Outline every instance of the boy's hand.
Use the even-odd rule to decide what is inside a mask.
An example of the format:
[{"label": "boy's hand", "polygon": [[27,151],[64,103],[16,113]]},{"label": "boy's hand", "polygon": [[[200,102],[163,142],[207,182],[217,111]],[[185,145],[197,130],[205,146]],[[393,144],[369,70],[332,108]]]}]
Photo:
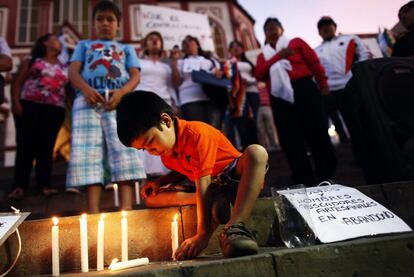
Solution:
[{"label": "boy's hand", "polygon": [[143,187],[142,185],[140,192],[142,199],[145,199],[151,195],[155,195],[158,194],[158,190],[160,186],[158,182],[154,181],[147,181]]},{"label": "boy's hand", "polygon": [[208,245],[209,237],[207,234],[198,234],[186,240],[185,240],[177,249],[174,254],[174,260],[192,259],[197,257],[207,246]]},{"label": "boy's hand", "polygon": [[82,91],[86,101],[89,105],[94,106],[98,104],[99,103],[104,103],[105,101],[104,97],[101,95],[95,90],[91,88],[90,88],[83,91]]},{"label": "boy's hand", "polygon": [[109,98],[105,105],[106,110],[110,111],[116,109],[116,108],[124,94],[121,90],[113,90],[109,91]]}]

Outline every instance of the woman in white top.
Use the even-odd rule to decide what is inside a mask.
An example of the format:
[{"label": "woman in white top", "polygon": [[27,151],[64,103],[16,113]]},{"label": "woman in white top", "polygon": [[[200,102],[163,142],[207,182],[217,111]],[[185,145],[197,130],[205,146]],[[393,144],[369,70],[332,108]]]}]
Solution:
[{"label": "woman in white top", "polygon": [[246,92],[246,100],[242,116],[238,118],[233,118],[233,123],[235,124],[241,140],[242,148],[244,148],[251,144],[257,143],[257,130],[256,121],[258,109],[260,105],[259,91],[257,87],[257,82],[254,76],[254,66],[246,57],[242,43],[240,41],[234,40],[229,45],[229,51],[232,57],[233,58],[237,59],[237,67],[240,73]]},{"label": "woman in white top", "polygon": [[182,117],[187,120],[195,120],[205,122],[219,129],[221,128],[222,119],[223,115],[219,107],[209,99],[203,90],[201,84],[192,81],[191,72],[202,70],[213,73],[220,79],[221,71],[216,69],[212,61],[203,57],[203,52],[197,39],[191,36],[187,36],[183,42],[183,50],[186,56],[182,59],[178,59],[178,55],[172,55],[172,68],[173,84],[178,90],[178,95],[181,106]]},{"label": "woman in white top", "polygon": [[[171,69],[169,65],[161,61],[163,54],[163,40],[161,34],[158,32],[154,31],[147,34],[144,40],[143,47],[143,55],[140,60],[141,68],[140,74],[141,80],[136,90],[150,91],[156,93],[172,106],[175,107],[174,89],[172,88]],[[161,160],[158,156],[150,155],[148,152],[144,151],[144,163],[146,174],[149,176],[154,176],[163,175],[169,172],[167,168],[163,164]]]}]

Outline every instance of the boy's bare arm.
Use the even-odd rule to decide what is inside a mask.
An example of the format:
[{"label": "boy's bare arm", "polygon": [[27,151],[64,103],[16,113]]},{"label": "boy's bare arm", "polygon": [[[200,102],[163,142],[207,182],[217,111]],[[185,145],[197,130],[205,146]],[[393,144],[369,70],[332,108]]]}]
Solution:
[{"label": "boy's bare arm", "polygon": [[211,227],[211,215],[212,197],[211,192],[208,188],[211,182],[211,177],[210,175],[204,176],[197,180],[196,181],[197,224],[197,234],[194,236],[184,241],[176,251],[175,254],[175,259],[179,260],[197,257],[207,246],[212,232]]},{"label": "boy's bare arm", "polygon": [[97,104],[98,103],[103,103],[105,100],[102,95],[101,95],[94,89],[87,84],[80,74],[82,67],[82,62],[76,61],[70,63],[69,70],[69,79],[72,85],[72,86],[81,91],[84,95],[85,99],[87,103],[93,106]]},{"label": "boy's bare arm", "polygon": [[115,90],[113,90],[110,92],[112,95],[109,101],[106,106],[107,111],[108,110],[112,110],[116,108],[120,101],[122,97],[123,96],[128,93],[133,91],[136,88],[140,81],[140,76],[139,69],[134,67],[132,67],[128,69],[129,73],[130,76],[128,80],[122,88]]}]

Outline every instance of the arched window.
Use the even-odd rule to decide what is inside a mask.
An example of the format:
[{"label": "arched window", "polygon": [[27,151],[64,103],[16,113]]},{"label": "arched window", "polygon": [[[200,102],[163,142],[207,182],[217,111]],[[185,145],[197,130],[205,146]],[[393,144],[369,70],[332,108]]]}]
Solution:
[{"label": "arched window", "polygon": [[213,40],[215,49],[215,52],[219,58],[224,58],[227,56],[227,45],[223,28],[215,21],[209,17],[209,21],[212,33]]}]

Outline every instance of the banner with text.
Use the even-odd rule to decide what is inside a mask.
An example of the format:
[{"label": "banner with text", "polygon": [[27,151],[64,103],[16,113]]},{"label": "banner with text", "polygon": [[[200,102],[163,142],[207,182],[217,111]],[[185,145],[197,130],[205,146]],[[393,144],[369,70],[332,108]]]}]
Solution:
[{"label": "banner with text", "polygon": [[296,190],[284,190],[278,192],[286,197],[300,213],[312,228],[315,234],[321,242],[325,243],[344,240],[352,238],[381,234],[401,232],[408,232],[412,229],[401,219],[382,205],[353,188],[340,185],[332,185],[328,186],[313,187],[305,189],[309,197],[305,198],[298,194],[305,192]]},{"label": "banner with text", "polygon": [[140,5],[141,9],[140,23],[142,35],[144,36],[151,31],[157,31],[162,34],[164,42],[164,49],[168,50],[173,48],[174,44],[181,47],[182,40],[188,35],[190,35],[198,38],[203,49],[204,50],[214,51],[214,45],[209,24],[208,18],[206,15],[157,6],[145,5]]}]

